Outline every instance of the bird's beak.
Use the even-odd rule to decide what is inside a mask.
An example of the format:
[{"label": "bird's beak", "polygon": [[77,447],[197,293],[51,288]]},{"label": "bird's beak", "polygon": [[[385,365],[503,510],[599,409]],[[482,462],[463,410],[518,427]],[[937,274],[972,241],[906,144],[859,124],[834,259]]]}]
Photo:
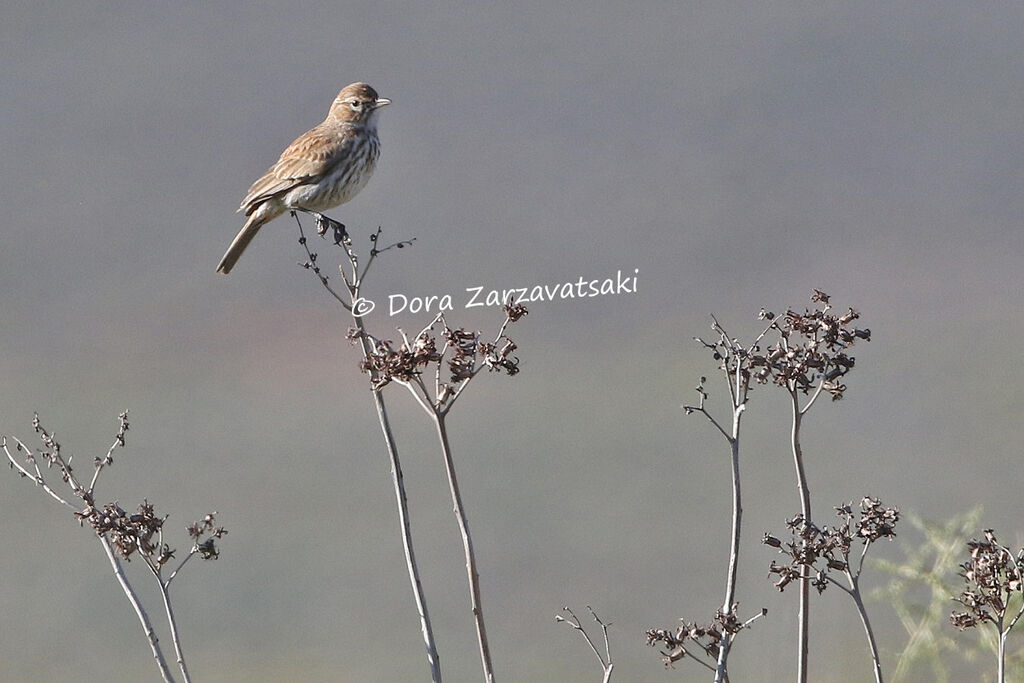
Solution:
[{"label": "bird's beak", "polygon": [[392,100],[385,98],[378,98],[375,102],[375,108],[379,108],[388,105],[392,103]]}]

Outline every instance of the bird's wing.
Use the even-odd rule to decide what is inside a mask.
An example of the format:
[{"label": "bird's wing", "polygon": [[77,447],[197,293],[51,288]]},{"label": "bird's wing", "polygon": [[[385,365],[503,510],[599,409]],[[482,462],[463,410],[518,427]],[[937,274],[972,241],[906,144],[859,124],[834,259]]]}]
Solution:
[{"label": "bird's wing", "polygon": [[321,125],[312,129],[295,140],[281,155],[278,161],[260,178],[251,186],[239,209],[247,215],[251,214],[260,204],[270,198],[287,192],[326,173],[342,154],[344,145],[339,143],[339,139],[345,139],[335,130],[330,130]]}]

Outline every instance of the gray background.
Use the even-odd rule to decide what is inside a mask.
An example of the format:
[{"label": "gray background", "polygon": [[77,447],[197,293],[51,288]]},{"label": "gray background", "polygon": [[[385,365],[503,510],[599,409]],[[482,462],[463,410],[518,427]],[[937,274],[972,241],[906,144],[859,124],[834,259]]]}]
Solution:
[{"label": "gray background", "polygon": [[[230,531],[217,564],[190,566],[175,586],[177,608],[196,680],[423,680],[426,667],[402,561],[388,467],[345,317],[304,269],[294,227],[285,218],[266,227],[229,278],[213,269],[241,221],[234,211],[247,187],[294,137],[321,120],[340,86],[365,79],[395,103],[382,113],[383,156],[373,181],[352,203],[335,211],[362,243],[378,224],[391,239],[417,237],[415,248],[386,254],[371,277],[369,296],[451,294],[458,304],[469,286],[525,286],[605,277],[639,268],[638,294],[537,304],[513,330],[523,367],[519,377],[481,376],[451,418],[454,446],[481,565],[484,601],[498,676],[511,681],[592,681],[599,673],[582,641],[552,618],[561,605],[592,605],[611,622],[618,681],[704,680],[692,662],[666,673],[642,630],[711,616],[721,600],[729,510],[727,446],[699,416],[686,418],[679,408],[714,361],[692,341],[714,312],[738,336],[758,332],[757,308],[803,307],[813,286],[860,310],[874,340],[859,348],[846,400],[814,408],[805,435],[809,475],[818,514],[867,493],[939,520],[985,502],[984,521],[1021,545],[1020,457],[1022,192],[1024,12],[1018,2],[814,3],[371,3],[170,5],[138,1],[113,6],[61,3],[5,8],[0,26],[3,242],[0,251],[0,432],[31,439],[31,412],[38,410],[82,468],[109,445],[120,409],[131,408],[129,447],[101,480],[98,497],[130,506],[147,497],[175,530],[213,508]],[[0,679],[130,681],[156,678],[143,639],[94,539],[62,509],[7,474],[0,494]],[[733,657],[733,680],[787,680],[794,674],[794,594],[778,595],[765,577],[772,555],[758,540],[799,508],[786,443],[788,416],[784,395],[759,388],[745,422],[746,529],[739,598],[743,612],[769,607],[769,618],[743,637]],[[390,391],[428,597],[448,681],[479,679],[459,540],[429,423],[401,390]],[[849,601],[835,590],[814,603],[813,681],[870,680],[863,639]],[[905,640],[890,610],[875,603],[881,645],[889,666]],[[424,315],[387,317],[380,310],[367,320],[384,336],[425,323]],[[454,323],[489,330],[500,321],[493,309],[459,309]],[[877,556],[900,559],[899,545],[881,544]],[[147,596],[146,575],[137,561],[130,566]]]}]

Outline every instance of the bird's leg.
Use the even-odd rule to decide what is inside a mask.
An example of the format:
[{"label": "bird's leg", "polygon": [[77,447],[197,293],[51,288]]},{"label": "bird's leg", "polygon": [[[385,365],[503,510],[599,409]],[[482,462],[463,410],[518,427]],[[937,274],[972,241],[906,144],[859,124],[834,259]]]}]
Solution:
[{"label": "bird's leg", "polygon": [[319,213],[314,213],[316,220],[318,234],[323,237],[329,228],[332,232],[333,238],[335,245],[341,245],[347,237],[347,229],[345,225],[331,218]]},{"label": "bird's leg", "polygon": [[333,235],[334,242],[336,245],[340,245],[347,241],[348,237],[346,226],[340,222],[332,221]]}]

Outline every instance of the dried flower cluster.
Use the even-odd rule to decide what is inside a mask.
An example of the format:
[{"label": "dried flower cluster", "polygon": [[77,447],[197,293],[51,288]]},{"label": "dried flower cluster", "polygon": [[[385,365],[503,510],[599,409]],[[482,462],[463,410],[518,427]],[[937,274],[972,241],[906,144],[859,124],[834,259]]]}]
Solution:
[{"label": "dried flower cluster", "polygon": [[74,513],[76,517],[89,523],[99,536],[106,534],[122,558],[129,560],[136,550],[153,560],[160,567],[173,557],[174,551],[165,544],[153,542],[153,536],[161,531],[166,517],[160,518],[155,515],[154,508],[147,500],[139,505],[137,514],[129,514],[116,503],[109,503],[101,508],[88,506],[81,511]]},{"label": "dried flower cluster", "polygon": [[[788,309],[781,318],[762,307],[758,318],[768,322],[756,339],[745,345],[729,335],[716,318],[712,317],[715,340],[695,339],[711,352],[726,380],[732,409],[731,431],[728,423],[715,418],[705,406],[709,396],[706,377],[699,378],[697,404],[682,406],[687,414],[702,413],[730,444],[733,462],[733,526],[730,568],[724,605],[734,602],[741,515],[739,476],[739,427],[753,384],[774,384],[788,391],[793,410],[791,441],[801,501],[801,513],[788,522],[792,540],[784,549],[782,541],[766,533],[763,541],[790,556],[790,562],[782,566],[773,561],[769,571],[779,577],[775,585],[781,590],[796,580],[800,591],[798,678],[805,680],[807,670],[809,617],[807,592],[812,584],[822,592],[830,580],[829,571],[842,571],[851,587],[839,586],[856,601],[871,647],[877,681],[881,679],[877,650],[857,584],[867,546],[880,537],[892,537],[899,510],[883,508],[877,500],[865,498],[861,506],[861,519],[855,522],[851,504],[837,509],[842,521],[837,527],[820,529],[811,522],[811,508],[800,439],[801,419],[824,392],[839,400],[847,388],[842,379],[854,368],[854,358],[846,352],[860,339],[870,341],[871,331],[853,326],[860,315],[851,308],[841,315],[832,314],[829,295],[815,289],[810,299],[815,306],[800,313]],[[683,647],[688,636],[709,656],[717,656],[716,666],[704,665],[715,671],[716,681],[728,681],[727,662],[732,642],[728,629],[696,627],[687,623],[673,634],[662,631],[649,632],[649,641],[668,643],[667,664],[690,653]],[[851,569],[850,554],[853,538],[861,538],[865,543],[857,566]],[[710,637],[710,641],[696,639],[694,635]],[[800,395],[810,396],[801,402]]]},{"label": "dried flower cluster", "polygon": [[[815,289],[810,301],[819,305],[813,309],[805,309],[803,315],[789,309],[780,321],[774,313],[762,308],[758,317],[770,323],[750,346],[744,346],[736,339],[729,336],[714,317],[712,328],[719,334],[718,339],[709,342],[699,336],[694,339],[711,351],[720,371],[730,378],[730,390],[742,404],[750,388],[751,379],[760,384],[773,383],[806,394],[812,391],[827,391],[836,400],[840,399],[846,387],[840,380],[854,367],[855,359],[845,352],[859,339],[870,341],[870,329],[858,329],[851,325],[860,315],[851,307],[843,316],[830,313],[830,296]],[[707,379],[703,376],[697,389],[701,399],[699,406],[685,406],[687,414],[702,410],[708,396],[704,388]],[[761,341],[773,331],[779,334],[779,341],[762,350]]]},{"label": "dried flower cluster", "polygon": [[[377,339],[364,330],[351,329],[347,337],[354,342],[364,338],[370,342],[371,351],[360,365],[361,369],[375,376],[374,387],[379,389],[394,381],[406,385],[416,381],[430,364],[446,363],[449,373],[448,382],[438,384],[436,403],[440,406],[456,394],[460,386],[486,367],[490,371],[503,371],[510,376],[519,372],[519,359],[512,355],[517,348],[516,344],[503,334],[505,326],[522,318],[528,312],[524,306],[508,304],[504,308],[506,318],[502,331],[494,341],[485,341],[480,332],[450,328],[443,314],[439,314],[430,325],[410,341],[407,337],[396,347],[392,341]],[[441,326],[441,348],[433,331],[436,324]]]},{"label": "dried flower cluster", "polygon": [[[365,372],[377,373],[374,388],[379,389],[393,381],[404,383],[410,382],[421,373],[423,368],[433,362],[440,362],[441,356],[437,351],[435,339],[428,331],[424,331],[411,342],[405,341],[396,349],[391,340],[370,339],[372,346],[372,353],[360,362],[360,368]],[[349,330],[348,339],[354,342],[364,337],[371,337],[367,332],[353,328]]]},{"label": "dried flower cluster", "polygon": [[1024,560],[1024,548],[1015,554],[997,541],[994,531],[989,529],[984,531],[984,540],[971,540],[968,544],[970,560],[960,565],[960,574],[967,587],[955,600],[966,607],[966,611],[952,613],[950,619],[952,624],[962,631],[986,622],[1001,625],[1008,608],[1010,598],[1013,594],[1022,592],[1021,564]]},{"label": "dried flower cluster", "polygon": [[[199,553],[202,558],[206,560],[219,558],[219,552],[214,541],[227,533],[226,529],[215,526],[215,512],[206,514],[203,519],[186,526],[187,533],[194,541],[194,551]],[[201,541],[204,535],[208,537]]]},{"label": "dried flower cluster", "polygon": [[[106,534],[121,557],[128,561],[137,550],[152,566],[161,567],[174,557],[176,551],[162,541],[162,529],[167,517],[157,517],[152,504],[145,500],[134,514],[129,514],[116,503],[109,503],[100,509],[90,506],[75,513],[76,518],[89,523],[99,536]],[[215,513],[209,513],[201,520],[187,526],[186,531],[194,542],[192,553],[199,553],[203,559],[216,559],[220,556],[215,542],[227,533],[226,529],[215,526]]]},{"label": "dried flower cluster", "polygon": [[[94,470],[88,486],[78,480],[71,465],[72,456],[65,457],[53,433],[45,429],[36,414],[32,424],[44,447],[35,451],[16,438],[0,437],[0,447],[12,468],[22,477],[31,479],[45,493],[63,506],[71,509],[82,526],[87,522],[95,532],[109,559],[115,576],[138,617],[163,680],[174,680],[148,614],[138,598],[118,558],[130,561],[133,556],[142,558],[152,575],[162,598],[178,665],[184,681],[190,680],[168,591],[170,584],[187,562],[196,554],[205,559],[215,559],[220,555],[215,542],[228,532],[215,525],[215,512],[188,526],[187,531],[193,542],[191,550],[165,578],[163,573],[165,566],[175,555],[175,551],[163,542],[163,527],[166,517],[157,517],[153,505],[144,500],[133,515],[114,502],[101,506],[96,506],[94,492],[99,477],[105,467],[113,463],[113,451],[126,445],[125,439],[129,426],[126,410],[119,416],[120,422],[117,433],[105,456],[93,458]],[[47,482],[43,466],[47,469],[56,469],[74,497],[66,497]],[[74,498],[85,504],[79,508]]]},{"label": "dried flower cluster", "polygon": [[778,576],[775,585],[781,591],[792,582],[800,578],[802,566],[816,573],[810,584],[820,592],[824,591],[830,581],[829,572],[834,571],[849,573],[855,570],[859,572],[859,567],[851,569],[850,553],[854,539],[862,540],[861,562],[868,546],[875,541],[884,538],[891,539],[895,537],[895,527],[900,515],[899,508],[885,508],[879,500],[871,497],[864,497],[860,504],[860,518],[856,519],[851,503],[835,508],[841,521],[837,526],[820,528],[812,523],[806,522],[802,515],[797,515],[788,521],[787,526],[793,538],[784,544],[781,539],[766,533],[763,539],[763,544],[780,549],[780,553],[789,557],[788,564],[778,564],[773,560],[768,572]]},{"label": "dried flower cluster", "polygon": [[[736,616],[738,604],[733,604],[728,614],[723,614],[721,609],[717,610],[715,618],[710,622],[704,624],[692,623],[681,619],[681,625],[674,630],[652,629],[646,631],[647,645],[653,647],[661,645],[665,667],[673,667],[674,663],[689,655],[695,658],[699,656],[697,649],[713,661],[718,658],[720,644],[725,634],[733,635],[746,628],[755,620],[767,614],[766,609],[746,621],[740,621]],[[691,649],[687,650],[687,643],[692,643]]]},{"label": "dried flower cluster", "polygon": [[[846,387],[840,380],[854,367],[854,358],[845,352],[860,338],[870,342],[871,330],[853,328],[851,324],[860,317],[852,307],[841,315],[832,314],[828,295],[816,289],[810,300],[820,305],[813,309],[807,309],[801,314],[788,309],[783,320],[774,324],[780,335],[778,343],[768,347],[764,354],[753,353],[748,362],[754,370],[754,380],[762,384],[772,382],[806,394],[819,388],[831,394],[834,400],[841,399]],[[775,315],[762,309],[760,318],[775,321]]]},{"label": "dried flower cluster", "polygon": [[[74,495],[86,504],[82,509],[75,509],[74,514],[80,522],[89,524],[99,536],[106,536],[122,558],[128,561],[137,550],[154,569],[161,567],[174,556],[175,551],[162,542],[162,528],[166,517],[157,517],[152,504],[144,500],[135,514],[130,514],[114,502],[98,507],[94,499],[94,489],[100,474],[105,467],[113,464],[113,451],[125,447],[126,434],[129,429],[128,411],[119,414],[119,428],[112,444],[105,455],[94,457],[94,474],[88,487],[78,480],[71,465],[72,457],[64,458],[60,445],[53,433],[44,428],[38,415],[34,415],[32,424],[44,447],[36,452],[16,440],[16,450],[22,453],[26,467],[17,462],[10,452],[5,438],[3,444],[10,466],[17,469],[20,476],[33,478],[52,497],[70,507],[74,507],[48,486],[39,465],[41,460],[49,469],[56,468]],[[192,553],[200,553],[204,559],[215,559],[219,554],[214,541],[227,533],[226,529],[214,527],[214,512],[186,528],[195,543]],[[34,468],[34,475],[30,473],[29,467]],[[210,537],[200,541],[205,534]]]}]

